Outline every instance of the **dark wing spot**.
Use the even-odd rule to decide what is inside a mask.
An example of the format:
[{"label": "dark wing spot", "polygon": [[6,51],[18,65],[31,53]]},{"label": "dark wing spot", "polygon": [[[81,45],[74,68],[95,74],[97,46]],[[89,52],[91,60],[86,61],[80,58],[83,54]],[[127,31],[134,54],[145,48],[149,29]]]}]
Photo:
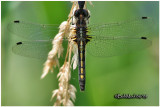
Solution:
[{"label": "dark wing spot", "polygon": [[148,19],[148,17],[142,17],[142,19]]},{"label": "dark wing spot", "polygon": [[20,21],[19,20],[15,20],[14,23],[20,23]]},{"label": "dark wing spot", "polygon": [[15,44],[20,45],[23,44],[21,43],[23,42],[19,42]]},{"label": "dark wing spot", "polygon": [[147,37],[141,37],[141,39],[147,39]]}]

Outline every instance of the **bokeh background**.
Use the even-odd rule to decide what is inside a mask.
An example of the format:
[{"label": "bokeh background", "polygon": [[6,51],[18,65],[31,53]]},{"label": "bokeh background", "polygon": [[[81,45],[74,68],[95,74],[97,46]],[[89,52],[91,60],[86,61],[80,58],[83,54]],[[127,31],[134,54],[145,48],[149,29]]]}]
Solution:
[{"label": "bokeh background", "polygon": [[[93,57],[87,53],[86,58],[86,88],[85,92],[80,92],[79,88],[78,79],[78,68],[74,72],[72,69],[72,78],[71,82],[77,89],[75,105],[78,106],[90,106],[88,105],[97,106],[159,106],[159,65],[158,61],[159,57],[159,46],[158,48],[159,40],[158,34],[159,20],[159,5],[158,1],[149,2],[151,1],[123,2],[108,1],[106,2],[92,2],[94,6],[90,6],[88,2],[87,6],[91,13],[91,24],[100,23],[116,22],[122,20],[138,16],[151,16],[154,20],[153,26],[156,28],[152,35],[152,46],[143,51],[135,52],[130,54],[119,56],[114,57],[104,58]],[[58,88],[58,82],[56,76],[58,72],[58,68],[56,68],[54,73],[49,73],[44,79],[40,80],[41,75],[44,61],[34,59],[16,55],[12,51],[12,45],[22,39],[10,33],[7,29],[7,24],[11,21],[18,19],[37,23],[48,24],[59,24],[67,19],[72,3],[70,2],[47,1],[23,2],[11,1],[13,2],[5,1],[1,1],[1,14],[2,12],[1,21],[1,36],[1,52],[2,56],[1,62],[2,66],[1,73],[2,86],[1,93],[2,93],[1,97],[3,106],[46,106],[53,105],[55,99],[52,101],[50,101],[52,93],[54,89]],[[145,94],[149,97],[146,99],[119,99],[121,100],[114,99],[114,95],[119,93],[122,94]],[[62,66],[63,61],[63,57],[60,61]]]}]

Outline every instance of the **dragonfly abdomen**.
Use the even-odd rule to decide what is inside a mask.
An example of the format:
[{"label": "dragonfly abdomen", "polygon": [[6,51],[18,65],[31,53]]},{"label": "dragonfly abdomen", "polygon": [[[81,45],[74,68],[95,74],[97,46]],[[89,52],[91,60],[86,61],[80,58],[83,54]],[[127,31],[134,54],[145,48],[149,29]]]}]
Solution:
[{"label": "dragonfly abdomen", "polygon": [[85,89],[85,42],[81,40],[78,44],[78,48],[79,58],[79,82],[81,91],[84,91]]},{"label": "dragonfly abdomen", "polygon": [[83,91],[85,90],[85,49],[87,42],[89,42],[91,38],[88,34],[87,36],[87,27],[77,27],[76,30],[76,35],[73,39],[77,44],[78,45],[78,49],[79,63],[79,80],[80,90]]}]

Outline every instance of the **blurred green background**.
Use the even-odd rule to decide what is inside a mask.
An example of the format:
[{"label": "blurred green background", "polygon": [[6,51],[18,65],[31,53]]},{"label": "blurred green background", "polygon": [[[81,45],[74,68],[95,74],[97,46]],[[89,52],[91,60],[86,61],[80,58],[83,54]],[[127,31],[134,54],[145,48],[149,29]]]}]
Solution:
[{"label": "blurred green background", "polygon": [[[78,68],[74,72],[72,69],[72,78],[71,82],[77,89],[75,105],[78,106],[90,106],[88,105],[97,106],[159,106],[159,61],[158,63],[159,55],[159,39],[158,35],[159,11],[159,1],[148,2],[150,1],[128,2],[127,1],[123,2],[107,1],[109,2],[92,2],[94,6],[90,6],[88,2],[87,4],[89,9],[91,13],[91,20],[89,24],[114,22],[138,16],[149,16],[153,18],[154,22],[153,26],[157,27],[152,36],[153,45],[145,50],[125,55],[113,57],[105,58],[99,58],[91,56],[87,52],[86,59],[86,88],[85,92],[80,92],[78,80]],[[49,24],[60,24],[61,22],[66,20],[70,11],[72,4],[71,2],[45,1],[46,2],[40,1],[31,2],[1,1],[1,14],[2,12],[1,21],[1,29],[2,33],[1,42],[1,55],[2,70],[1,74],[2,82],[1,97],[3,106],[41,106],[52,105],[55,100],[51,101],[52,90],[58,88],[57,78],[58,68],[56,68],[54,73],[49,73],[44,79],[40,80],[41,75],[44,61],[24,57],[16,55],[12,52],[12,45],[16,42],[21,40],[21,38],[14,36],[7,29],[7,25],[9,22],[17,19],[36,23]],[[122,94],[145,94],[149,97],[146,99],[119,99],[121,100],[114,99],[114,95],[119,93]],[[60,63],[63,64],[63,59],[61,59]]]}]

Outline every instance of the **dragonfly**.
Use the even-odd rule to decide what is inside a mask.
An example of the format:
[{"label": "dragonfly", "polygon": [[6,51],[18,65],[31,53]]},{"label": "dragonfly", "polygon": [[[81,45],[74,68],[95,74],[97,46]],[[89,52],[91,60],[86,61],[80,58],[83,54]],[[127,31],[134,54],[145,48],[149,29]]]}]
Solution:
[{"label": "dragonfly", "polygon": [[[89,21],[90,15],[87,9],[84,9],[84,5],[85,3],[84,1],[80,1],[78,2],[79,6],[79,9],[75,10],[74,15],[74,16],[76,20],[75,24],[76,26],[74,30],[75,30],[76,34],[72,39],[77,45],[78,49],[79,79],[80,90],[83,91],[85,90],[85,53],[86,51],[90,54],[96,57],[107,57],[116,56],[138,51],[144,49],[148,47],[152,44],[151,40],[148,38],[151,34],[151,18],[144,16],[146,17],[139,17],[124,21],[111,23],[101,24],[95,24],[91,25],[86,23],[88,19]],[[46,59],[49,52],[52,48],[52,41],[58,30],[58,25],[46,24],[39,24],[17,20],[10,23],[9,23],[8,27],[9,31],[27,40],[16,43],[13,47],[13,52],[19,55],[29,57],[40,59]]]}]

